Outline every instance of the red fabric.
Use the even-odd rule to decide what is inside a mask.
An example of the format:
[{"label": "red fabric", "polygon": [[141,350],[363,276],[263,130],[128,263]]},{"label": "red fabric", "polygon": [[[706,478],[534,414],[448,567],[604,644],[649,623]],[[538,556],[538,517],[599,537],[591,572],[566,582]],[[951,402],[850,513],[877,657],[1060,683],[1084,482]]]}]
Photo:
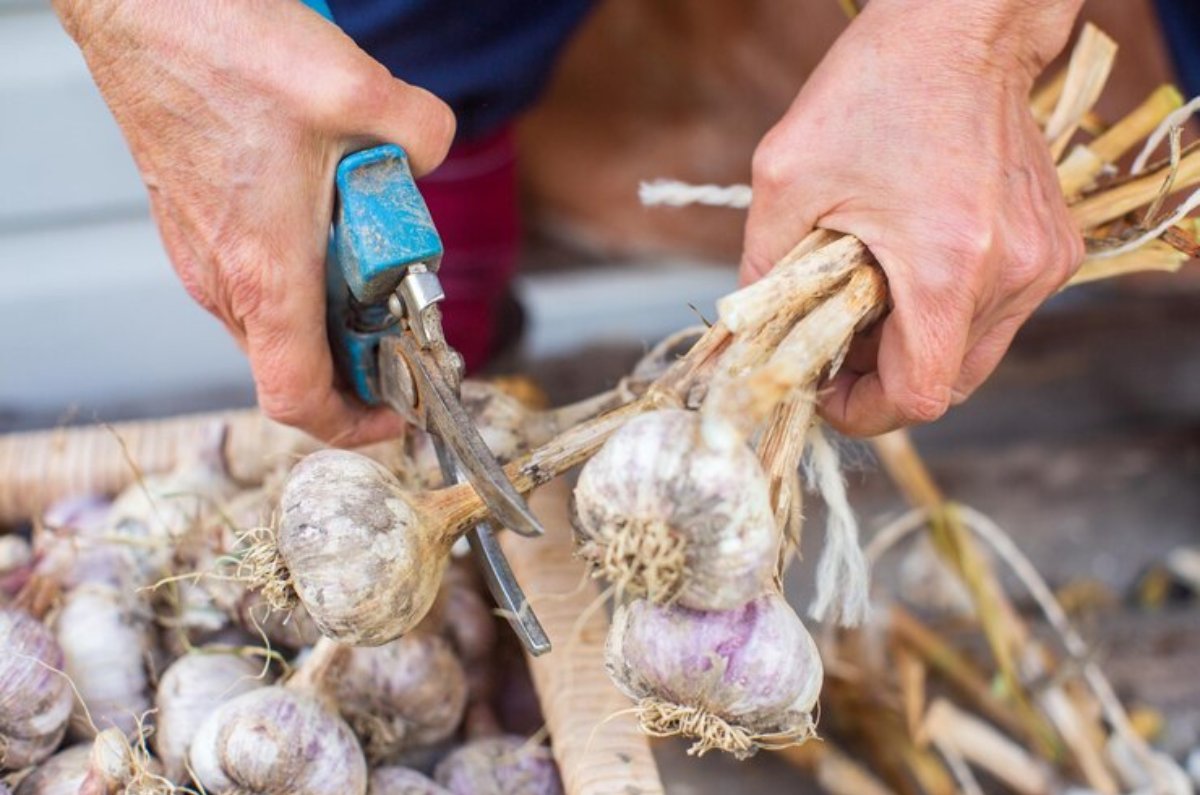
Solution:
[{"label": "red fabric", "polygon": [[455,144],[443,164],[418,182],[446,249],[439,273],[447,297],[442,304],[444,330],[449,343],[464,356],[468,372],[479,369],[495,353],[498,313],[501,301],[515,274],[521,234],[521,221],[518,206],[514,140],[510,126],[485,138]]}]

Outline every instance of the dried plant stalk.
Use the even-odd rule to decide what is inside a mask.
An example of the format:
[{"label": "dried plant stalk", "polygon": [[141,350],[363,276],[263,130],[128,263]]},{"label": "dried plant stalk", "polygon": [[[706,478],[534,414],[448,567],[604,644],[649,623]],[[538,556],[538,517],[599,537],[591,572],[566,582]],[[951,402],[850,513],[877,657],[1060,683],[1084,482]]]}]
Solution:
[{"label": "dried plant stalk", "polygon": [[816,398],[815,383],[795,390],[785,401],[775,408],[758,442],[757,454],[769,479],[770,495],[777,526],[786,530],[794,546],[799,548],[802,499],[797,473],[800,465],[808,430],[814,420]]},{"label": "dried plant stalk", "polygon": [[717,303],[718,316],[728,329],[735,334],[742,332],[756,332],[780,314],[780,296],[790,295],[813,296],[827,292],[843,280],[855,266],[863,261],[865,246],[855,238],[817,229],[798,244],[765,276],[755,283],[719,299]]},{"label": "dried plant stalk", "polygon": [[794,390],[819,379],[830,365],[839,362],[854,334],[866,324],[874,320],[886,306],[886,279],[864,249],[858,255],[864,262],[853,270],[843,286],[796,324],[765,363],[745,378],[742,388],[711,395],[703,407],[705,417],[704,434],[709,443],[727,446],[748,438],[756,427]]},{"label": "dried plant stalk", "polygon": [[[1098,193],[1086,197],[1070,207],[1071,214],[1082,229],[1089,230],[1113,221],[1134,210],[1155,200],[1171,177],[1172,169],[1170,163],[1165,163],[1153,171],[1122,182]],[[1200,184],[1200,147],[1192,146],[1180,160],[1171,185],[1171,191],[1178,191]]]},{"label": "dried plant stalk", "polygon": [[1088,23],[1084,27],[1072,53],[1060,98],[1046,124],[1045,133],[1054,161],[1058,160],[1085,116],[1098,99],[1111,72],[1117,49],[1116,43],[1096,26]]},{"label": "dried plant stalk", "polygon": [[936,699],[931,706],[922,727],[925,736],[937,744],[954,750],[967,761],[985,770],[1014,790],[1025,795],[1050,795],[1053,777],[1050,770],[1020,747],[985,722],[959,709],[945,699]]},{"label": "dried plant stalk", "polygon": [[1060,164],[1057,169],[1059,182],[1065,197],[1073,198],[1090,186],[1106,167],[1112,165],[1135,145],[1147,136],[1173,111],[1182,106],[1184,99],[1174,85],[1166,84],[1159,87],[1133,111],[1115,124],[1107,131],[1090,142],[1076,146]]},{"label": "dried plant stalk", "polygon": [[1022,710],[1001,700],[996,694],[988,677],[960,652],[900,606],[892,606],[888,629],[899,643],[915,652],[963,698],[1003,729],[1030,744],[1048,761],[1055,761],[1061,757],[1053,728],[1034,710]]},{"label": "dried plant stalk", "polygon": [[1062,289],[1096,281],[1142,272],[1176,272],[1190,259],[1189,255],[1160,240],[1153,240],[1135,250],[1114,257],[1090,259],[1085,260],[1080,268]]},{"label": "dried plant stalk", "polygon": [[1030,102],[1030,110],[1036,122],[1044,129],[1060,99],[1066,82],[1067,68],[1063,67],[1033,92]]}]

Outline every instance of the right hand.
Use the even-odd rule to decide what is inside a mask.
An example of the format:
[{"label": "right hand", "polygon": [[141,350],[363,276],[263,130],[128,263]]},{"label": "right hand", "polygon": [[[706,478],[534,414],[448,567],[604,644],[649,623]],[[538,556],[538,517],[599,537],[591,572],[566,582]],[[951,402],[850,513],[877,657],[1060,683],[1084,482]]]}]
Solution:
[{"label": "right hand", "polygon": [[340,445],[360,444],[400,433],[403,424],[392,411],[367,408],[339,387],[325,330],[324,259],[333,203],[333,177],[338,161],[349,152],[387,141],[407,149],[415,175],[427,173],[443,160],[453,137],[455,123],[451,109],[429,92],[396,79],[337,28],[295,0],[199,3],[192,1],[53,0],[56,12],[83,52],[94,79],[121,128],[148,189],[152,211],[173,266],[190,295],[224,323],[250,360],[261,408],[268,416]]}]

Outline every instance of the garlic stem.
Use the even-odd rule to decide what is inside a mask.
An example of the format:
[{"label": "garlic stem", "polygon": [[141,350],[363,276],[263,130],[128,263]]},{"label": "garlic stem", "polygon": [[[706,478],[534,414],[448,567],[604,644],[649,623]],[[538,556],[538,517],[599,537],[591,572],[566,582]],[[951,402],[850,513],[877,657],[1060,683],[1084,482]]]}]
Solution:
[{"label": "garlic stem", "polygon": [[703,407],[705,440],[725,450],[746,440],[764,419],[794,390],[821,377],[832,361],[835,368],[856,332],[880,314],[886,305],[886,281],[881,271],[870,263],[870,256],[863,247],[858,255],[864,262],[854,269],[842,287],[803,318],[791,329],[765,363],[743,378],[741,387],[712,394]]}]

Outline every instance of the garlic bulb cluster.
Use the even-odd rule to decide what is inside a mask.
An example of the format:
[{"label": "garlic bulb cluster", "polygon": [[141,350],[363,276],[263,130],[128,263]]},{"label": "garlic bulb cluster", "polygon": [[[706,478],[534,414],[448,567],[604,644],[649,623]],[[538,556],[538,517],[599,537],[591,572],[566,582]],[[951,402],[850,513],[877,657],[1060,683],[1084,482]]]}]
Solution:
[{"label": "garlic bulb cluster", "polygon": [[367,766],[358,742],[350,727],[316,696],[276,685],[252,690],[221,704],[199,725],[187,756],[198,783],[209,793],[236,793],[243,795],[364,795],[367,784]]},{"label": "garlic bulb cluster", "polygon": [[0,608],[0,740],[0,770],[15,770],[37,763],[51,754],[63,738],[72,709],[73,695],[69,682],[60,672],[63,667],[63,653],[52,634],[37,620],[20,609]]},{"label": "garlic bulb cluster", "polygon": [[733,610],[702,612],[678,605],[657,605],[637,599],[616,609],[605,650],[606,668],[617,687],[636,702],[642,728],[655,736],[680,734],[697,740],[691,751],[701,754],[711,749],[722,749],[742,759],[762,747],[783,746],[813,736],[813,713],[824,677],[817,647],[801,621],[782,596],[772,592]]},{"label": "garlic bulb cluster", "polygon": [[774,572],[780,539],[771,508],[766,477],[755,454],[745,444],[728,451],[708,449],[701,435],[699,414],[681,410],[661,410],[639,416],[625,424],[583,468],[574,492],[574,519],[580,555],[628,596],[643,596],[657,602],[674,602],[700,610],[723,610],[739,607],[762,593]]},{"label": "garlic bulb cluster", "polygon": [[86,583],[69,592],[55,621],[55,635],[63,652],[65,673],[74,684],[81,700],[75,707],[72,728],[76,736],[87,738],[106,728],[115,727],[132,737],[151,706],[150,683],[146,668],[154,645],[148,614],[133,602],[129,595],[106,583]]},{"label": "garlic bulb cluster", "polygon": [[187,783],[187,752],[201,722],[224,703],[250,691],[270,684],[261,663],[235,653],[202,649],[176,660],[163,674],[155,696],[156,726],[153,738],[155,752],[163,764],[166,777],[179,784]]}]

